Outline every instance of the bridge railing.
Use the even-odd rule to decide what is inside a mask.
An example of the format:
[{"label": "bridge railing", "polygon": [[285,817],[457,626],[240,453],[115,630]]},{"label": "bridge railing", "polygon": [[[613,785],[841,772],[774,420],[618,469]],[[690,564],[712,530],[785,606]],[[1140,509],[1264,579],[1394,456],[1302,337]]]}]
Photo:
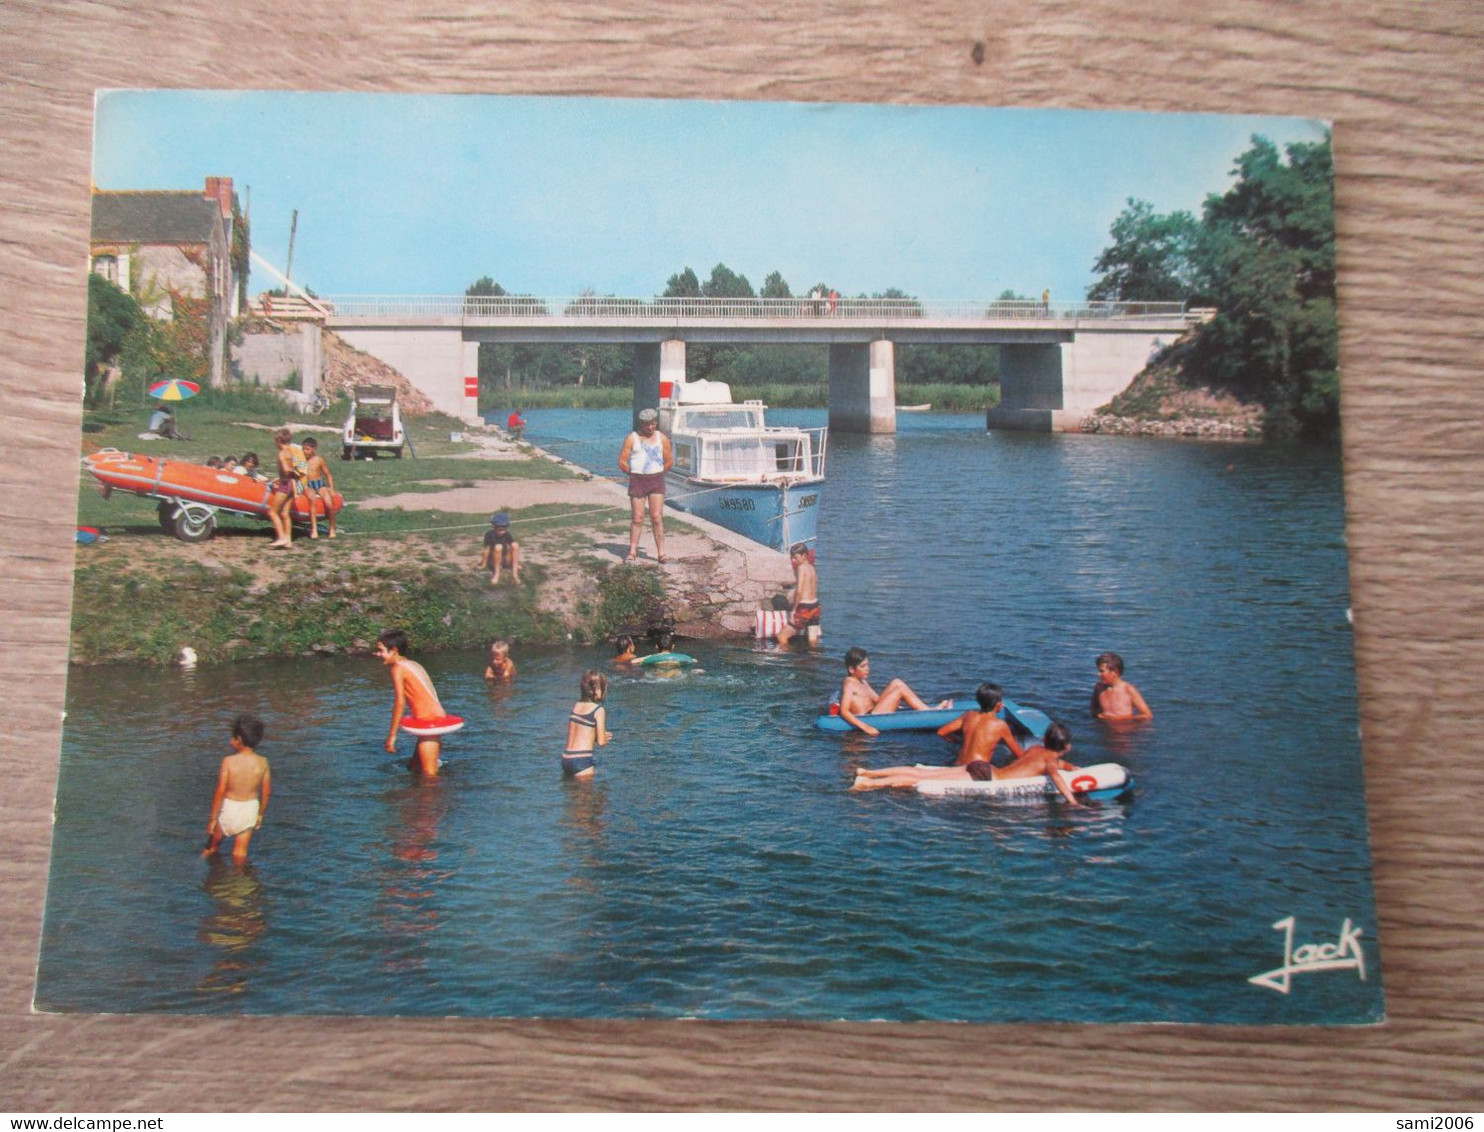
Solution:
[{"label": "bridge railing", "polygon": [[562,319],[575,320],[666,322],[729,320],[758,320],[762,321],[830,319],[879,323],[925,319],[942,321],[1084,320],[1186,317],[1183,302],[1042,302],[1034,300],[923,300],[907,298],[634,298],[586,295],[555,297],[521,296],[345,295],[326,298],[334,318],[446,318],[511,321]]}]

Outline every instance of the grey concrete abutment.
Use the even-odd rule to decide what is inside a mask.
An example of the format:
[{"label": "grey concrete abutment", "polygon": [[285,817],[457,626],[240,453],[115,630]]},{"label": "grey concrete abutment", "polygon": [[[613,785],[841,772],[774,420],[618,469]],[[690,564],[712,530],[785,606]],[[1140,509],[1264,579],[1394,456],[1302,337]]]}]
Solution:
[{"label": "grey concrete abutment", "polygon": [[[861,343],[832,343],[829,347],[828,378],[828,416],[830,428],[841,431],[872,433],[892,433],[896,431],[895,412],[894,347],[887,339]],[[686,341],[673,339],[657,343],[640,343],[635,346],[634,411],[659,403],[661,382],[684,382],[686,371]]]}]

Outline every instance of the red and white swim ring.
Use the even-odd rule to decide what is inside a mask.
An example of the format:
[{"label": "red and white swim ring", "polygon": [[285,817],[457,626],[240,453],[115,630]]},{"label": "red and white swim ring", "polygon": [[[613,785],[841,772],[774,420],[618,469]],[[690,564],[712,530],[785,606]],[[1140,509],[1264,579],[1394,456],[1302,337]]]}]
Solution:
[{"label": "red and white swim ring", "polygon": [[1094,776],[1088,775],[1081,775],[1072,779],[1070,784],[1071,788],[1074,793],[1091,791],[1097,788],[1097,780]]},{"label": "red and white swim ring", "polygon": [[461,729],[466,721],[461,717],[448,715],[425,719],[420,719],[409,716],[403,717],[400,725],[402,730],[419,738],[441,736]]}]

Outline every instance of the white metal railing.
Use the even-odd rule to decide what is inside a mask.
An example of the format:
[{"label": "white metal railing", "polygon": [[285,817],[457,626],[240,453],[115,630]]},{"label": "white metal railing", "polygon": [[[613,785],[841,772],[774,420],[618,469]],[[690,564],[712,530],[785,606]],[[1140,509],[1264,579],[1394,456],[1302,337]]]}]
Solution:
[{"label": "white metal railing", "polygon": [[1034,300],[924,300],[904,298],[634,298],[588,295],[553,297],[525,296],[343,295],[321,299],[330,309],[332,318],[427,318],[521,322],[564,321],[667,323],[755,320],[865,321],[874,324],[920,321],[1059,321],[1189,317],[1183,302],[1042,302]]}]

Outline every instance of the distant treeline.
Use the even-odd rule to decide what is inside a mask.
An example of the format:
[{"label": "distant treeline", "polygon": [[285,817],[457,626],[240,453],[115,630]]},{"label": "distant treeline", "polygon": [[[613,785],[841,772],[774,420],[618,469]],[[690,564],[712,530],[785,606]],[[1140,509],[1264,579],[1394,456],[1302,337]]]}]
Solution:
[{"label": "distant treeline", "polygon": [[1236,183],[1225,194],[1208,196],[1199,219],[1184,211],[1158,215],[1148,203],[1133,199],[1111,227],[1112,242],[1093,267],[1101,276],[1089,290],[1088,299],[1140,301],[1184,301],[1192,307],[1215,307],[1215,317],[1169,351],[1161,362],[1174,368],[1183,386],[1210,386],[1266,408],[1266,430],[1277,435],[1334,436],[1338,425],[1338,388],[1332,151],[1330,142],[1289,144],[1282,156],[1270,141],[1254,135],[1249,149],[1235,160]]},{"label": "distant treeline", "polygon": [[[481,408],[564,400],[560,390],[609,386],[632,388],[636,352],[631,346],[578,344],[518,344],[482,343],[479,362]],[[687,350],[687,378],[726,381],[737,391],[801,387],[797,396],[788,396],[787,402],[823,402],[823,390],[827,383],[828,345],[758,345],[724,346],[689,344]],[[991,346],[898,345],[896,353],[896,381],[899,388],[933,385],[973,387],[952,400],[968,409],[998,402],[998,350]],[[718,262],[705,282],[688,266],[669,278],[661,297],[795,298],[780,272],[769,273],[758,292],[744,276]],[[466,289],[467,296],[504,296],[510,292],[486,275]],[[858,298],[912,300],[905,292],[890,289]],[[833,288],[821,281],[808,289],[827,295]],[[1007,290],[1000,299],[1023,298]]]}]

